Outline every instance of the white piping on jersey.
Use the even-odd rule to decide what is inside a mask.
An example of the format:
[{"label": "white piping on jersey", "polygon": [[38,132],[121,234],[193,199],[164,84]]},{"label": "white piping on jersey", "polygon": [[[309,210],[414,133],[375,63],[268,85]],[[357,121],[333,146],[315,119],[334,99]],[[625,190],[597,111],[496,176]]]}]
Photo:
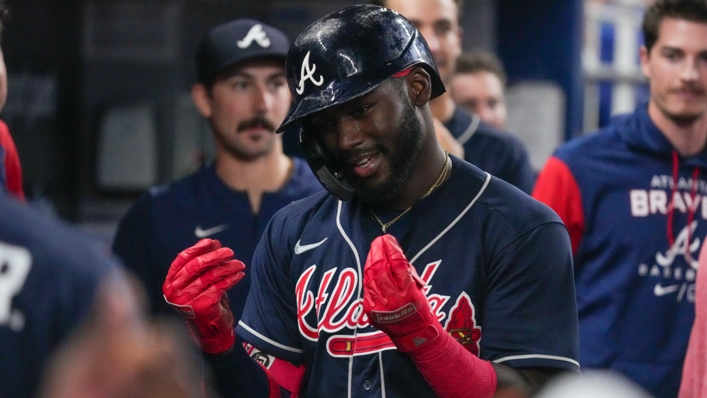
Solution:
[{"label": "white piping on jersey", "polygon": [[473,135],[477,130],[480,124],[480,118],[476,115],[472,115],[472,120],[470,124],[467,128],[457,140],[457,142],[461,145],[465,144]]},{"label": "white piping on jersey", "polygon": [[[359,255],[355,247],[341,225],[340,218],[343,202],[344,201],[339,200],[338,204],[336,221],[338,229],[353,252],[356,262],[359,282],[357,287],[358,289],[357,300],[361,298],[361,294],[363,277]],[[352,386],[353,364],[354,355],[349,358],[349,364],[347,386],[347,397],[352,398]],[[358,328],[354,328],[354,336],[355,338]]]},{"label": "white piping on jersey", "polygon": [[349,359],[348,371],[347,392],[347,398],[352,398],[352,385],[353,361],[353,357],[352,355]]},{"label": "white piping on jersey", "polygon": [[[361,265],[360,261],[359,256],[355,247],[341,225],[340,218],[341,211],[343,202],[340,199],[338,203],[337,216],[336,220],[338,229],[353,252],[356,262],[359,281],[363,280]],[[357,298],[361,298],[361,291],[362,287],[360,282],[358,285],[358,294]]]},{"label": "white piping on jersey", "polygon": [[383,368],[384,370],[382,356],[382,351],[378,353],[380,374],[381,384],[382,398],[386,398],[385,380],[384,375]]},{"label": "white piping on jersey", "polygon": [[287,346],[277,342],[259,333],[245,324],[243,321],[238,321],[238,325],[245,329],[257,337],[266,342],[274,346],[287,351],[299,354],[303,354],[303,350],[292,347]]},{"label": "white piping on jersey", "polygon": [[483,185],[477,194],[473,199],[467,206],[446,228],[438,235],[431,241],[419,252],[409,261],[412,265],[414,262],[420,256],[445,234],[462,218],[475,203],[485,190],[490,182],[491,176],[489,173],[486,173],[486,178]]},{"label": "white piping on jersey", "polygon": [[500,363],[512,360],[521,359],[527,359],[536,358],[557,360],[571,363],[575,365],[579,368],[580,364],[576,361],[570,358],[558,356],[551,355],[537,354],[529,354],[525,355],[517,355],[505,357],[492,361],[495,363]]}]

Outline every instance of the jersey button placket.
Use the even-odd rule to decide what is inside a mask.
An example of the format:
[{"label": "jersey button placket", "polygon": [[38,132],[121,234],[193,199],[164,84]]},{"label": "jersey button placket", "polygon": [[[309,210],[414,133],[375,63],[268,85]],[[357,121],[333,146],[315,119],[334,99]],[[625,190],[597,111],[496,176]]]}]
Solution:
[{"label": "jersey button placket", "polygon": [[367,391],[371,390],[372,386],[372,383],[370,381],[366,380],[363,384],[363,389]]}]

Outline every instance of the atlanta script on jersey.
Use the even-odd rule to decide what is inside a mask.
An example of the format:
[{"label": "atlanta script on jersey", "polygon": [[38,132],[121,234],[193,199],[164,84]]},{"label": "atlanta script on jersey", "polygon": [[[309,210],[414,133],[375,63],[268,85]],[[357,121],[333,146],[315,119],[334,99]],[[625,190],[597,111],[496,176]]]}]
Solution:
[{"label": "atlanta script on jersey", "polygon": [[[432,309],[445,329],[470,351],[482,358],[516,367],[531,366],[577,369],[577,327],[571,254],[568,233],[555,213],[510,185],[457,158],[453,158],[452,176],[440,189],[418,203],[387,231],[398,239],[408,259],[426,284],[424,290]],[[325,192],[289,205],[274,216],[256,250],[250,270],[254,282],[237,333],[243,339],[269,354],[307,367],[302,396],[376,396],[401,397],[434,395],[408,356],[397,351],[389,338],[371,326],[362,311],[362,268],[372,240],[382,234],[368,207],[355,199],[343,203]],[[374,209],[383,220],[392,219],[397,213]]]}]

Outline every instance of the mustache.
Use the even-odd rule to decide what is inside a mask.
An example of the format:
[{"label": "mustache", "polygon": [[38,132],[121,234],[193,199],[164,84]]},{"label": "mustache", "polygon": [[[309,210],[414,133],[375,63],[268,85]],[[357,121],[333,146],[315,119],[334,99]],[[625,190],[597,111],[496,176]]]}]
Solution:
[{"label": "mustache", "polygon": [[670,91],[676,93],[684,92],[688,92],[692,94],[699,95],[701,95],[705,93],[705,88],[702,86],[698,84],[685,84]]},{"label": "mustache", "polygon": [[254,128],[261,127],[274,132],[276,128],[273,122],[264,117],[257,116],[250,119],[240,122],[236,131],[241,132],[248,129]]}]

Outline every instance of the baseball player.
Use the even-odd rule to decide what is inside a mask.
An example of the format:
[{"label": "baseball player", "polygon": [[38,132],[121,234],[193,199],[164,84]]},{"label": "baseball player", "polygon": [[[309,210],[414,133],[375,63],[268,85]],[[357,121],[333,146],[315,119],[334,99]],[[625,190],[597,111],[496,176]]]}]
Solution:
[{"label": "baseball player", "polygon": [[707,156],[704,151],[707,140],[707,3],[703,0],[659,0],[647,9],[643,22],[644,46],[639,50],[642,69],[649,82],[650,100],[638,105],[633,113],[617,116],[605,128],[572,141],[558,148],[541,171],[533,196],[554,208],[568,227],[574,252],[580,331],[580,362],[584,368],[606,368],[623,373],[657,397],[677,397],[684,356],[694,315],[695,285],[698,254],[707,230],[704,196],[707,192]]},{"label": "baseball player", "polygon": [[[140,197],[119,224],[113,248],[129,269],[133,270],[145,284],[154,312],[175,314],[164,302],[161,288],[170,263],[181,250],[206,237],[217,238],[234,250],[239,259],[250,262],[255,247],[267,223],[275,212],[287,204],[323,189],[303,159],[286,157],[283,153],[281,136],[274,133],[283,120],[291,104],[291,97],[286,82],[284,61],[290,43],[285,34],[273,27],[252,19],[240,19],[211,28],[200,45],[195,58],[198,78],[192,89],[192,96],[197,109],[210,125],[216,146],[216,159],[202,167],[193,174],[168,185],[154,187]],[[239,317],[250,285],[248,275],[240,284],[229,292],[235,314]]]},{"label": "baseball player", "polygon": [[34,397],[36,392],[44,365],[52,353],[85,318],[92,304],[99,284],[118,267],[107,255],[108,249],[93,243],[76,230],[47,219],[5,193],[0,192],[0,386],[0,396],[5,397]]},{"label": "baseball player", "polygon": [[111,396],[188,398],[201,396],[198,380],[188,372],[198,364],[185,351],[176,349],[183,333],[162,323],[152,325],[144,316],[141,297],[130,284],[120,265],[109,256],[109,248],[91,240],[77,229],[53,220],[21,203],[6,193],[0,191],[0,397],[84,397]]},{"label": "baseball player", "polygon": [[[299,129],[304,154],[327,191],[293,203],[274,214],[248,268],[216,240],[206,239],[180,253],[171,266],[163,287],[165,298],[185,318],[214,372],[217,388],[224,397],[275,397],[285,390],[299,396],[400,397],[420,396],[461,397],[489,397],[498,391],[529,392],[556,373],[578,370],[576,313],[570,244],[566,228],[551,210],[505,182],[464,161],[446,154],[436,141],[429,101],[445,91],[427,44],[412,24],[398,13],[372,4],[342,8],[312,24],[300,34],[287,55],[287,77],[295,102],[279,131]],[[244,272],[252,274],[251,292],[235,332],[224,291],[243,278]]]},{"label": "baseball player", "polygon": [[[430,105],[433,116],[442,122],[464,149],[464,159],[485,171],[514,185],[525,192],[530,194],[535,181],[535,172],[532,167],[524,144],[516,137],[509,133],[495,128],[455,104],[451,94],[445,93],[431,101]],[[372,3],[392,9],[400,13],[417,27],[429,45],[439,70],[441,79],[447,87],[451,87],[451,81],[454,75],[456,60],[461,52],[461,28],[459,24],[461,0],[373,0]]]}]

